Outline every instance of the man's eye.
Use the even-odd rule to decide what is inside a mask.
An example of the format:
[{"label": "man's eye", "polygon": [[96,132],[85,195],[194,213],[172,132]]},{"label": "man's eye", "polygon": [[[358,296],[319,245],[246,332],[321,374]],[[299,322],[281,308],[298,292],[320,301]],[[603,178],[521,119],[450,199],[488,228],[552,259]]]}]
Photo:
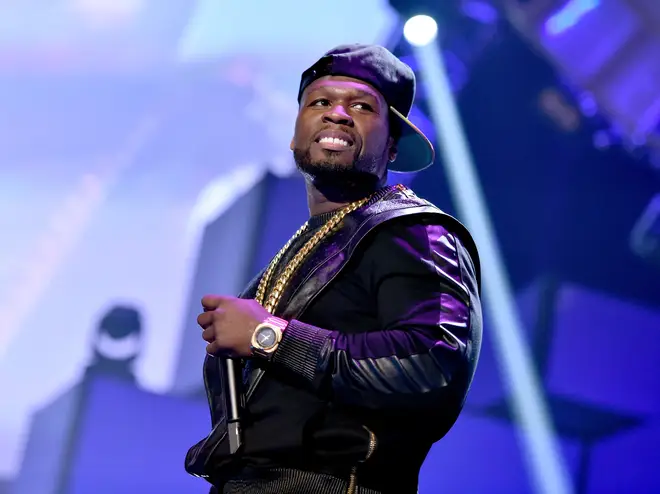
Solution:
[{"label": "man's eye", "polygon": [[321,99],[314,100],[310,105],[311,106],[327,106],[330,104],[328,100],[326,99],[321,98]]},{"label": "man's eye", "polygon": [[369,104],[362,102],[358,102],[360,103],[355,103],[353,106],[366,111],[373,111],[373,108]]}]

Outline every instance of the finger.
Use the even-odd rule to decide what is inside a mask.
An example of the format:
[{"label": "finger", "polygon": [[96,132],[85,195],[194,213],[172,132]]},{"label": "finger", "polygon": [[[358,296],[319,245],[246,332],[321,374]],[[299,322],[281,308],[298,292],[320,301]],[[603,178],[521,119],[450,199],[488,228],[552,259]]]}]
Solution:
[{"label": "finger", "polygon": [[212,325],[222,321],[225,313],[222,309],[212,310],[206,311],[198,315],[197,320],[198,325],[203,329],[205,329]]},{"label": "finger", "polygon": [[211,343],[209,343],[206,347],[206,353],[210,355],[217,356],[222,354],[221,349],[215,341]]},{"label": "finger", "polygon": [[211,343],[215,341],[215,332],[214,328],[210,327],[206,329],[205,328],[202,332],[202,338],[209,343]]},{"label": "finger", "polygon": [[198,315],[197,320],[197,324],[203,329],[205,329],[214,323],[214,313],[215,312],[211,311],[209,312],[204,312]]},{"label": "finger", "polygon": [[206,310],[214,310],[218,308],[224,302],[229,298],[217,295],[206,295],[201,299],[201,303],[202,307]]}]

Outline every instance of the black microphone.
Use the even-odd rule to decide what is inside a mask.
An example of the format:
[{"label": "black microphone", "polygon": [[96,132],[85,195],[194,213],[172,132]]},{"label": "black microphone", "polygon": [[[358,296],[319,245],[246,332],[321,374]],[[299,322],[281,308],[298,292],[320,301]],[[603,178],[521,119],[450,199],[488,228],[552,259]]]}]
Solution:
[{"label": "black microphone", "polygon": [[244,402],[242,390],[242,369],[240,359],[227,358],[224,358],[224,377],[223,390],[225,405],[230,454],[236,453],[240,448],[242,444],[242,434],[240,422],[240,417]]}]

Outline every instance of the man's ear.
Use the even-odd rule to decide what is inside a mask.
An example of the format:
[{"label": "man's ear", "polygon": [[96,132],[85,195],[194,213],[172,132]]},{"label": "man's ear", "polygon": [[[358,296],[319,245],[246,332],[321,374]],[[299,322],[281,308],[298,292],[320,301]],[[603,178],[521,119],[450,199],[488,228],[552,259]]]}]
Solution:
[{"label": "man's ear", "polygon": [[294,138],[292,138],[290,144],[290,150],[293,151],[294,149]]},{"label": "man's ear", "polygon": [[396,142],[394,138],[390,137],[388,142],[389,146],[389,150],[388,157],[389,161],[392,162],[396,160],[397,154]]}]

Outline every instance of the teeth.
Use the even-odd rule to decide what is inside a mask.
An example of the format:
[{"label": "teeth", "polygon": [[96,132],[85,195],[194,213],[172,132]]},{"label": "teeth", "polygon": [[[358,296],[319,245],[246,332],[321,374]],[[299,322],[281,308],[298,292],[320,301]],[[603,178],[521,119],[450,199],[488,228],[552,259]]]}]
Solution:
[{"label": "teeth", "polygon": [[350,145],[347,141],[337,138],[328,137],[324,137],[319,140],[320,143],[330,143],[347,147]]}]

